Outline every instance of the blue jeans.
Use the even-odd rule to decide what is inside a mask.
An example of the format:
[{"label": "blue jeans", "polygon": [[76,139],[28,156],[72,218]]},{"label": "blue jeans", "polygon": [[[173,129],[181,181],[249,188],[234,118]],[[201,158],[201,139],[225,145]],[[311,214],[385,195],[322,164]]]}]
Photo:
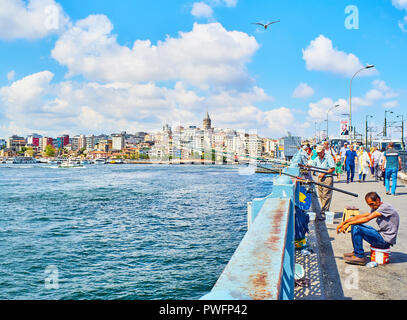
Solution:
[{"label": "blue jeans", "polygon": [[346,164],[347,178],[348,183],[350,181],[352,181],[353,183],[355,172],[355,165],[353,164],[354,165],[348,164]]},{"label": "blue jeans", "polygon": [[390,244],[386,242],[377,230],[370,226],[364,225],[352,225],[351,229],[352,241],[354,249],[354,255],[357,257],[362,258],[364,257],[363,240],[367,241],[370,245],[376,248],[381,249],[390,249]]},{"label": "blue jeans", "polygon": [[393,194],[393,196],[396,192],[397,182],[398,171],[398,168],[388,168],[387,170],[386,168],[385,178],[385,182],[386,192],[389,192],[390,190],[390,176],[392,180],[392,182],[391,194]]}]

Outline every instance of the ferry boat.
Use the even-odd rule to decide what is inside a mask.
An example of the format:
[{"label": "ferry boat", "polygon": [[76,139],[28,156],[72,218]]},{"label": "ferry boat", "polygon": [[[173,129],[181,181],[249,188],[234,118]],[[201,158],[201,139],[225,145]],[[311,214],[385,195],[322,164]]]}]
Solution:
[{"label": "ferry boat", "polygon": [[8,164],[36,164],[37,162],[38,161],[34,158],[30,157],[17,157],[13,158],[10,158],[6,159],[5,163]]}]

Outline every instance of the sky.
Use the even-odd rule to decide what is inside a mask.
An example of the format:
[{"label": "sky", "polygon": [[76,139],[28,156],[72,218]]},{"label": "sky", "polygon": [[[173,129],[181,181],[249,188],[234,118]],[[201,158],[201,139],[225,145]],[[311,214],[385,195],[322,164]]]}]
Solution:
[{"label": "sky", "polygon": [[[289,133],[311,138],[318,130],[326,130],[327,120],[330,137],[339,136],[341,119],[352,111],[352,122],[360,133],[364,133],[366,118],[375,135],[382,133],[385,114],[394,128],[389,130],[393,138],[401,137],[401,116],[407,117],[407,0],[333,1],[307,0],[159,0],[153,1],[131,0],[0,0],[0,138],[37,133],[48,136],[111,133],[125,131],[129,133],[158,130],[165,125],[201,126],[203,118],[208,110],[215,128],[229,128],[257,133],[264,137],[279,138]],[[350,101],[350,82],[355,73],[370,64],[376,67],[358,73],[352,82],[352,97]],[[266,29],[253,23],[266,23],[280,20]]]}]

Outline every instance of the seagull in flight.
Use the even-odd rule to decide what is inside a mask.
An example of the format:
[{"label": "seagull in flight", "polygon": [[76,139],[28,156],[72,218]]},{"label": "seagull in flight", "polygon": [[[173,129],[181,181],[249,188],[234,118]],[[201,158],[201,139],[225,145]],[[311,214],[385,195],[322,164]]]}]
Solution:
[{"label": "seagull in flight", "polygon": [[251,24],[256,24],[261,26],[264,27],[265,30],[267,30],[268,26],[272,24],[280,22],[280,20],[272,22],[270,22],[266,24],[258,23],[260,22],[253,23]]}]

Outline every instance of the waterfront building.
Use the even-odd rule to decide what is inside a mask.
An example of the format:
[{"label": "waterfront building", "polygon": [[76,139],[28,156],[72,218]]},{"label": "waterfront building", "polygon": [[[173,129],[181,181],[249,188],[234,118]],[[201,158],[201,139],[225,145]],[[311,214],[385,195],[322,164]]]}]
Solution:
[{"label": "waterfront building", "polygon": [[40,140],[42,137],[42,136],[35,133],[33,134],[28,136],[27,139],[27,145],[34,147],[40,147]]},{"label": "waterfront building", "polygon": [[287,160],[291,160],[291,159],[298,151],[301,146],[301,144],[302,138],[297,136],[292,136],[290,132],[289,131],[288,136],[287,136],[280,139],[279,144],[279,157],[284,159]]},{"label": "waterfront building", "polygon": [[98,142],[97,146],[96,144],[95,146],[98,151],[107,152],[111,151],[112,149],[112,140],[110,139],[102,139]]},{"label": "waterfront building", "polygon": [[120,151],[125,148],[125,135],[121,134],[116,134],[118,135],[112,135],[112,150],[116,151]]},{"label": "waterfront building", "polygon": [[61,135],[63,136],[58,136],[56,140],[56,146],[54,145],[57,149],[62,149],[67,145],[70,143],[70,139],[69,135]]},{"label": "waterfront building", "polygon": [[80,134],[78,143],[79,149],[79,150],[84,149],[86,149],[86,136],[84,134]]},{"label": "waterfront building", "polygon": [[256,134],[249,134],[246,138],[247,148],[247,152],[248,156],[252,159],[254,158],[257,159],[261,158],[262,154],[262,150],[263,144],[262,139]]},{"label": "waterfront building", "polygon": [[272,158],[276,157],[278,149],[278,140],[275,140],[267,138],[264,138],[262,139],[263,143],[263,153],[267,156],[271,157]]},{"label": "waterfront building", "polygon": [[85,137],[86,141],[86,145],[85,148],[88,150],[93,150],[95,145],[95,139],[94,135],[89,135]]},{"label": "waterfront building", "polygon": [[48,144],[49,145],[53,145],[53,138],[47,137],[42,137],[39,141],[39,145],[40,151],[44,152]]},{"label": "waterfront building", "polygon": [[25,147],[27,143],[24,137],[16,136],[18,135],[13,135],[13,136],[7,139],[7,149],[8,149],[13,152],[16,153],[21,151],[22,147]]},{"label": "waterfront building", "polygon": [[[71,138],[71,150],[74,151],[78,151],[80,149],[79,144],[80,136],[78,135]],[[68,145],[63,146],[65,147]]]}]

